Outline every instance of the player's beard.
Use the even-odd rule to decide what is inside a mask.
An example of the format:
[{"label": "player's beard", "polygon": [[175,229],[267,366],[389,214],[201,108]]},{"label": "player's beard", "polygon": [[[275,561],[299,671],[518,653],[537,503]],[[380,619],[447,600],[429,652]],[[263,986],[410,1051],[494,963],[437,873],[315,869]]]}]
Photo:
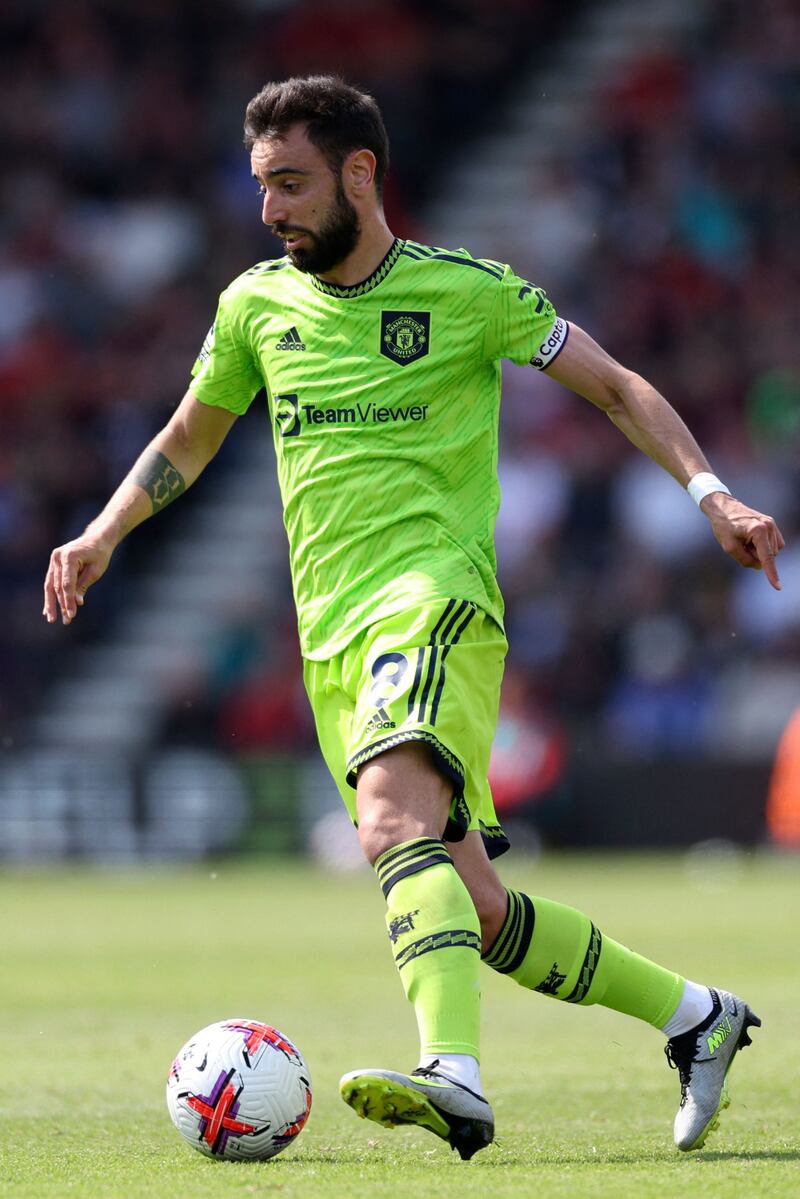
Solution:
[{"label": "player's beard", "polygon": [[304,233],[311,244],[288,252],[289,259],[296,268],[303,272],[318,275],[326,273],[341,263],[356,248],[361,232],[357,212],[346,195],[339,180],[333,207],[316,233],[303,227],[293,231]]}]

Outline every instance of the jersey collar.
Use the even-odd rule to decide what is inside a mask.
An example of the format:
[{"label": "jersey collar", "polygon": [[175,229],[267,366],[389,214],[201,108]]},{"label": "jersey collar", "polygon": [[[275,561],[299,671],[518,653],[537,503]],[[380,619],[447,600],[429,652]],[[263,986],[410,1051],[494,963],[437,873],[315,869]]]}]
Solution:
[{"label": "jersey collar", "polygon": [[405,245],[405,240],[396,238],[386,255],[373,273],[364,280],[356,284],[348,286],[326,282],[313,275],[309,276],[311,283],[318,290],[328,295],[340,298],[353,298],[366,294],[378,286],[389,273],[400,255]]}]

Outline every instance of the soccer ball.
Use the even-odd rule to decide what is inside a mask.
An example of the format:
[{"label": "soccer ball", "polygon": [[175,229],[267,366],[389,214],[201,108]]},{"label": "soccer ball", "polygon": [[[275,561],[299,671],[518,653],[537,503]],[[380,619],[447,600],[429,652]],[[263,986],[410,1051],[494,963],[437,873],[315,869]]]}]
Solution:
[{"label": "soccer ball", "polygon": [[266,1159],[280,1152],[297,1137],[308,1119],[312,1101],[310,1074],[300,1052],[282,1033],[267,1024],[253,1020],[234,1018],[209,1025],[193,1036],[178,1053],[170,1068],[166,1090],[167,1105],[174,1125],[189,1144],[208,1156],[235,1160]]}]

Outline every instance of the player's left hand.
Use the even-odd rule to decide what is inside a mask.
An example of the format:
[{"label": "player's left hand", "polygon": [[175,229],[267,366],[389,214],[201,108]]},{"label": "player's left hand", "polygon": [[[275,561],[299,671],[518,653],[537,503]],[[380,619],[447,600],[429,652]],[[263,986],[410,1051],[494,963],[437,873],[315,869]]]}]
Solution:
[{"label": "player's left hand", "polygon": [[773,518],[748,507],[734,497],[722,492],[713,492],[702,499],[700,507],[709,519],[715,536],[722,548],[742,566],[763,571],[773,589],[780,590],[781,586],[775,562],[776,556],[785,545],[784,539]]}]

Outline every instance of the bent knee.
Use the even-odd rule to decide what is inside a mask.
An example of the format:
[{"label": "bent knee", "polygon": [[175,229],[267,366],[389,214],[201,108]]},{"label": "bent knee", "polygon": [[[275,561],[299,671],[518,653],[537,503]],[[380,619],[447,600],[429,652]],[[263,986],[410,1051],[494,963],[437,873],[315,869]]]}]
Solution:
[{"label": "bent knee", "polygon": [[498,888],[481,889],[477,895],[473,894],[472,897],[480,923],[482,942],[482,953],[486,953],[492,946],[496,940],[505,922],[508,906],[508,897],[504,888],[500,884]]},{"label": "bent knee", "polygon": [[505,922],[508,909],[508,894],[489,859],[479,831],[470,831],[462,842],[455,843],[451,848],[454,864],[468,891],[476,910],[481,928],[483,953],[487,951],[495,942]]},{"label": "bent knee", "polygon": [[409,819],[407,815],[391,811],[384,811],[377,804],[375,808],[360,820],[357,831],[362,850],[368,862],[372,865],[385,853],[396,846],[423,836],[429,835],[424,824]]},{"label": "bent knee", "polygon": [[386,851],[402,843],[422,837],[440,838],[444,830],[453,787],[434,767],[426,747],[411,742],[379,755],[362,766],[358,774],[356,792],[359,838],[364,854],[372,864]]}]

